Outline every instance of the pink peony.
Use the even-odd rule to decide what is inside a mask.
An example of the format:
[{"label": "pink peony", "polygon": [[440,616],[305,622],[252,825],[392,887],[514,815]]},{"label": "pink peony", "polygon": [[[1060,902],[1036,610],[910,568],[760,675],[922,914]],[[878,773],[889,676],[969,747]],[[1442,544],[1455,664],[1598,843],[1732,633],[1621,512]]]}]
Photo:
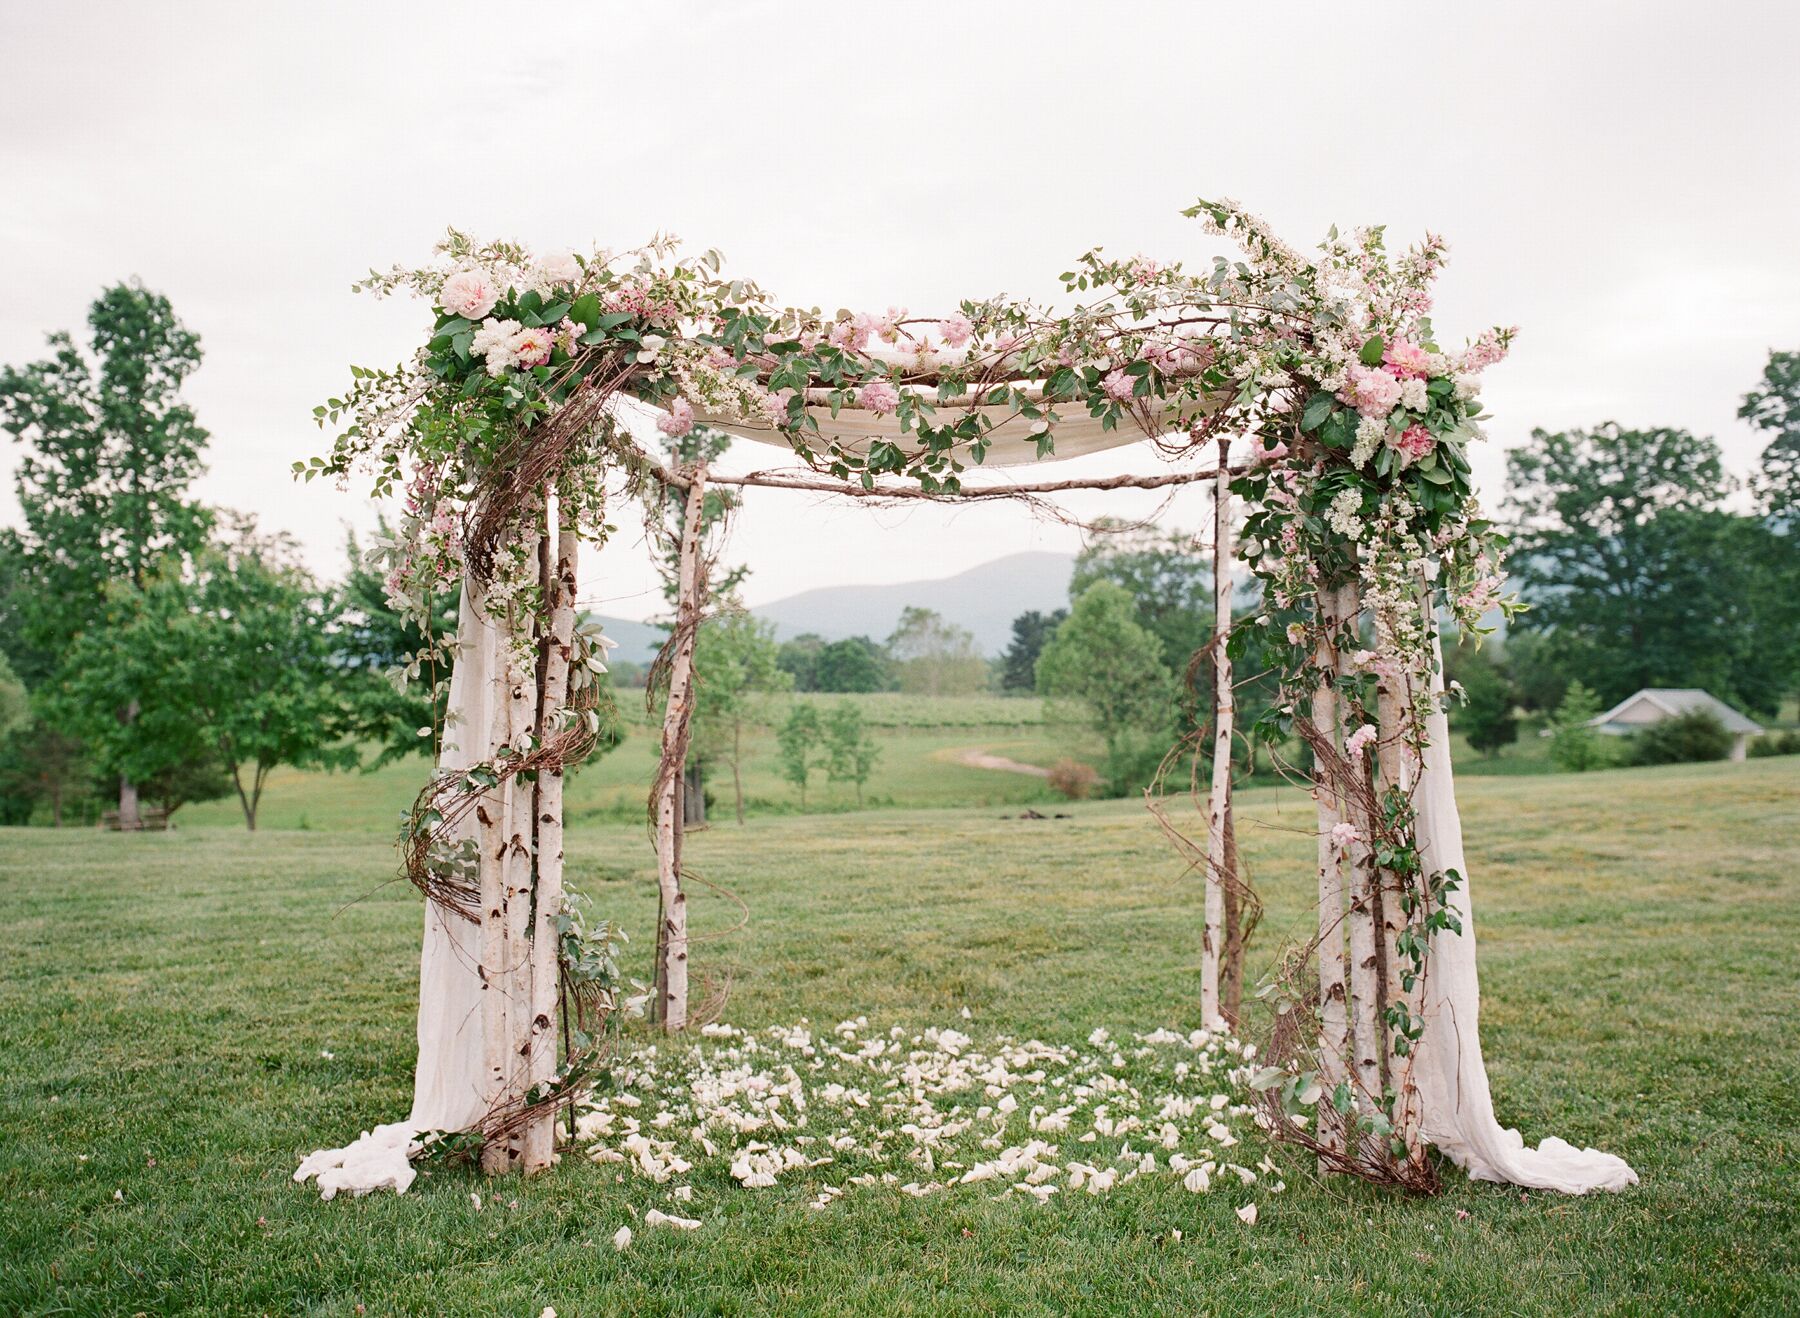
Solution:
[{"label": "pink peony", "polygon": [[1349,396],[1344,400],[1354,406],[1364,417],[1379,418],[1387,416],[1399,402],[1402,389],[1400,381],[1383,369],[1357,365],[1350,368]]},{"label": "pink peony", "polygon": [[657,420],[657,428],[663,434],[671,438],[680,438],[691,432],[696,422],[691,404],[685,399],[677,397],[669,405],[668,412]]},{"label": "pink peony", "polygon": [[1116,368],[1104,378],[1102,385],[1103,392],[1110,398],[1123,403],[1128,403],[1132,400],[1135,381],[1123,368]]},{"label": "pink peony", "polygon": [[1365,747],[1376,740],[1378,733],[1377,728],[1371,724],[1363,724],[1345,741],[1345,754],[1352,758],[1361,754]]},{"label": "pink peony", "polygon": [[446,280],[440,293],[439,304],[446,312],[471,320],[478,320],[486,316],[499,301],[500,291],[495,282],[486,273],[476,270],[465,270],[453,274]]},{"label": "pink peony", "polygon": [[1388,343],[1385,352],[1385,361],[1390,370],[1401,379],[1423,378],[1428,375],[1432,356],[1422,346],[1405,339],[1396,339]]},{"label": "pink peony", "polygon": [[938,323],[938,332],[944,343],[950,348],[959,349],[969,342],[973,334],[973,326],[968,317],[960,313],[955,313]]},{"label": "pink peony", "polygon": [[553,344],[553,337],[550,331],[544,328],[530,327],[521,330],[513,337],[509,345],[515,362],[518,366],[527,367],[547,364],[550,360]]},{"label": "pink peony", "polygon": [[1394,441],[1394,446],[1407,456],[1409,460],[1416,461],[1431,451],[1435,445],[1435,438],[1427,428],[1420,424],[1415,424],[1402,431]]},{"label": "pink peony", "polygon": [[885,380],[877,379],[865,384],[857,395],[858,404],[862,408],[879,415],[895,412],[899,403],[899,394],[893,384]]}]

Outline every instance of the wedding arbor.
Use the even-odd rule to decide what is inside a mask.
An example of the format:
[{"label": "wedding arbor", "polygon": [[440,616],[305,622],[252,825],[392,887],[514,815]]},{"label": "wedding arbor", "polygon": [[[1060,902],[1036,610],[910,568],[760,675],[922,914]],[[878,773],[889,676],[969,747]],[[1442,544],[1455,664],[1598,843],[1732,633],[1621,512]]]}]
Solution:
[{"label": "wedding arbor", "polygon": [[[1268,628],[1282,688],[1274,717],[1305,743],[1318,815],[1318,929],[1258,1086],[1276,1136],[1304,1142],[1328,1168],[1427,1189],[1432,1144],[1477,1176],[1577,1192],[1636,1180],[1619,1159],[1548,1140],[1535,1151],[1494,1121],[1479,1044],[1473,926],[1447,749],[1438,619],[1475,629],[1500,596],[1499,549],[1471,491],[1466,447],[1478,438],[1480,373],[1504,355],[1511,331],[1491,330],[1457,353],[1438,347],[1428,316],[1441,239],[1390,256],[1379,228],[1332,235],[1309,260],[1232,203],[1199,203],[1187,213],[1240,249],[1201,272],[1090,251],[1061,276],[1072,310],[995,297],[934,318],[793,310],[663,239],[630,254],[542,255],[449,234],[433,267],[371,275],[365,288],[422,295],[438,309],[432,334],[413,361],[393,370],[354,369],[351,393],[319,410],[341,432],[330,454],[296,466],[309,477],[371,471],[376,495],[401,494],[406,518],[389,562],[389,596],[425,619],[434,593],[462,592],[452,674],[436,774],[420,796],[405,843],[405,871],[426,897],[415,1102],[410,1117],[304,1164],[329,1189],[403,1183],[422,1132],[473,1132],[487,1171],[540,1170],[553,1159],[554,1112],[587,1081],[587,1010],[616,990],[562,892],[562,774],[592,747],[601,643],[574,616],[579,544],[603,540],[620,493],[675,507],[677,617],[661,661],[668,694],[650,806],[661,899],[653,1012],[669,1031],[688,1023],[688,938],[681,862],[680,793],[694,691],[693,643],[706,601],[703,534],[709,492],[746,487],[804,489],[868,500],[1034,498],[1074,488],[1163,488],[1204,480],[1216,490],[1220,638],[1215,644],[1220,749],[1233,736],[1229,637],[1232,497],[1245,503],[1240,558],[1262,583],[1262,610],[1239,625]],[[700,425],[781,447],[799,466],[728,478],[701,461],[659,461],[634,440],[634,410],[678,442]],[[1218,1022],[1222,911],[1229,873],[1228,754],[1218,754],[1210,798],[1200,998],[1204,1021]],[[1099,451],[1150,442],[1171,461],[1158,475],[976,482],[970,474]]]}]

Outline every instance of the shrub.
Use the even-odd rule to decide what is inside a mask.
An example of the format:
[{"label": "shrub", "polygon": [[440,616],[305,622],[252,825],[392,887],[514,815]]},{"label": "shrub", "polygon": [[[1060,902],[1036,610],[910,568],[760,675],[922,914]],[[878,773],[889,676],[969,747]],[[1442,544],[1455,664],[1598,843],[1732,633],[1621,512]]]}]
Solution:
[{"label": "shrub", "polygon": [[1596,694],[1577,681],[1569,687],[1551,722],[1553,733],[1551,758],[1563,771],[1580,772],[1605,766],[1611,759],[1611,750],[1602,744],[1602,736],[1587,722],[1601,711]]},{"label": "shrub", "polygon": [[1800,731],[1789,731],[1781,733],[1768,733],[1752,739],[1748,747],[1748,755],[1755,757],[1764,757],[1796,754],[1800,754]]},{"label": "shrub", "polygon": [[1695,710],[1646,728],[1632,737],[1631,748],[1633,762],[1640,765],[1666,764],[1723,760],[1730,754],[1733,738],[1716,715],[1703,710]]},{"label": "shrub", "polygon": [[1099,773],[1093,766],[1066,757],[1057,761],[1050,769],[1048,781],[1051,788],[1070,800],[1082,800],[1087,798],[1099,781]]}]

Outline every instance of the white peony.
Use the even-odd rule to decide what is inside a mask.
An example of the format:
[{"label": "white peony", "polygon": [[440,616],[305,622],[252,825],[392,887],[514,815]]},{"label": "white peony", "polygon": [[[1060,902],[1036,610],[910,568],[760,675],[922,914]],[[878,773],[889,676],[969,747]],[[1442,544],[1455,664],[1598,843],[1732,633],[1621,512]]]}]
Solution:
[{"label": "white peony", "polygon": [[489,275],[479,270],[464,270],[451,275],[445,282],[440,293],[439,305],[446,311],[470,320],[478,320],[486,316],[499,301],[501,290]]},{"label": "white peony", "polygon": [[542,294],[558,286],[578,284],[582,277],[582,268],[573,253],[566,250],[559,250],[542,254],[531,268],[529,278],[531,286]]}]

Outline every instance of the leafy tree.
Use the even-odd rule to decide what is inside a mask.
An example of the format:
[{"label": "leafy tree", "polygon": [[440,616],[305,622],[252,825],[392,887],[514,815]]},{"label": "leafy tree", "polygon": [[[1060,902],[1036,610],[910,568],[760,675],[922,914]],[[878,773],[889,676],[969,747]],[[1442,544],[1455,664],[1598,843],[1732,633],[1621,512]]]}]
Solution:
[{"label": "leafy tree", "polygon": [[813,689],[822,692],[847,693],[863,693],[888,690],[890,683],[887,658],[882,647],[867,636],[856,636],[825,644],[819,649],[813,671]]},{"label": "leafy tree", "polygon": [[[223,775],[238,797],[248,829],[254,830],[267,776],[277,765],[347,767],[356,762],[356,748],[345,739],[355,727],[355,688],[377,679],[340,663],[334,602],[300,569],[291,540],[259,536],[248,519],[237,522],[229,538],[198,555],[185,572],[172,561],[140,587],[118,582],[112,589],[113,618],[78,641],[57,694],[57,705],[104,765],[143,783],[163,783],[163,795],[201,798]],[[127,723],[106,717],[127,691],[138,694],[139,716]]]},{"label": "leafy tree", "polygon": [[1460,707],[1453,707],[1454,721],[1473,749],[1490,757],[1501,748],[1517,741],[1519,732],[1515,710],[1516,695],[1501,665],[1497,662],[1491,645],[1479,648],[1468,644],[1458,649],[1450,673],[1463,688],[1464,699]]},{"label": "leafy tree", "polygon": [[818,766],[817,754],[823,735],[823,727],[816,708],[808,702],[795,702],[777,735],[778,760],[783,778],[799,789],[802,810],[806,808],[806,793],[811,771]]},{"label": "leafy tree", "polygon": [[1043,646],[1068,615],[1067,609],[1058,609],[1048,614],[1033,609],[1019,615],[1012,621],[1012,639],[1002,659],[1001,687],[1006,690],[1031,692],[1036,690],[1035,667]]},{"label": "leafy tree", "polygon": [[826,716],[824,727],[828,779],[834,782],[848,781],[855,783],[858,805],[862,806],[864,787],[879,756],[879,747],[865,726],[860,708],[853,701],[836,704]]},{"label": "leafy tree", "polygon": [[1609,424],[1590,431],[1534,432],[1530,444],[1509,453],[1509,511],[1514,523],[1513,574],[1532,609],[1514,624],[1521,632],[1538,632],[1547,642],[1537,655],[1610,702],[1651,685],[1703,685],[1762,710],[1775,703],[1794,668],[1775,622],[1781,611],[1780,587],[1770,576],[1770,561],[1785,561],[1767,525],[1719,509],[1729,488],[1715,443],[1679,429],[1627,430]]},{"label": "leafy tree", "polygon": [[978,692],[987,686],[988,665],[979,653],[972,632],[944,620],[937,612],[911,605],[905,609],[887,646],[902,691],[934,697]]},{"label": "leafy tree", "polygon": [[1072,600],[1098,581],[1112,581],[1125,589],[1133,600],[1137,621],[1160,640],[1164,659],[1179,672],[1192,654],[1210,642],[1213,616],[1211,559],[1198,537],[1182,531],[1127,527],[1121,522],[1101,522],[1099,532],[1077,558],[1069,589]]},{"label": "leafy tree", "polygon": [[[65,666],[75,640],[107,618],[110,586],[143,589],[166,559],[181,560],[203,546],[210,526],[209,512],[186,497],[189,485],[202,472],[201,455],[208,436],[180,395],[182,384],[201,362],[199,339],[176,318],[168,299],[133,283],[107,288],[89,309],[89,349],[84,352],[66,331],[49,335],[50,356],[21,368],[0,368],[0,423],[25,447],[15,479],[24,527],[0,535],[0,635],[21,676],[34,688],[49,684]],[[136,715],[140,694],[126,686],[111,691],[118,704],[96,713],[129,723]],[[135,813],[136,787],[128,777],[120,782],[121,813],[129,824]]]},{"label": "leafy tree", "polygon": [[385,679],[354,684],[353,735],[381,748],[366,767],[370,771],[407,756],[433,750],[430,741],[420,731],[442,726],[459,622],[457,597],[448,591],[432,601],[429,632],[389,603],[381,567],[393,534],[385,518],[379,523],[373,548],[366,552],[353,532],[347,539],[348,568],[337,593],[335,637],[339,646],[339,660],[345,667]]},{"label": "leafy tree", "polygon": [[1038,690],[1047,697],[1072,701],[1086,711],[1089,723],[1105,744],[1108,776],[1115,793],[1138,786],[1152,755],[1159,760],[1168,743],[1172,720],[1173,676],[1163,661],[1162,641],[1137,622],[1135,602],[1125,588],[1111,581],[1097,581],[1076,598],[1070,614],[1044,647],[1036,666]]},{"label": "leafy tree", "polygon": [[1552,733],[1551,759],[1563,770],[1573,772],[1581,772],[1605,766],[1612,759],[1601,741],[1602,735],[1588,723],[1601,712],[1601,704],[1595,693],[1577,681],[1571,683],[1551,722]]},{"label": "leafy tree", "polygon": [[1770,435],[1754,485],[1764,512],[1790,533],[1800,521],[1800,351],[1771,351],[1759,384],[1743,399],[1737,415]]},{"label": "leafy tree", "polygon": [[794,690],[802,692],[817,690],[816,681],[818,658],[826,643],[823,637],[815,633],[804,633],[781,643],[778,650],[777,665],[792,677]]},{"label": "leafy tree", "polygon": [[699,764],[722,761],[731,768],[736,818],[741,825],[746,817],[741,773],[744,753],[743,738],[747,727],[760,720],[760,702],[770,694],[792,688],[792,676],[777,666],[778,649],[773,639],[773,624],[760,621],[736,605],[704,619],[697,634],[694,660],[697,696],[694,715],[690,758]]}]

